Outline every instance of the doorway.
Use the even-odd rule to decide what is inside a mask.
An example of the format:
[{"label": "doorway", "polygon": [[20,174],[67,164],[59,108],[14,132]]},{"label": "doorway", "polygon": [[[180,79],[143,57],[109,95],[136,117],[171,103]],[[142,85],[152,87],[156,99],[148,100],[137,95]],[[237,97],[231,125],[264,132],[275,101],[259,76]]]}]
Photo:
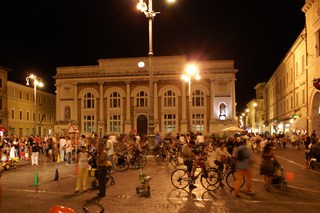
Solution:
[{"label": "doorway", "polygon": [[137,133],[141,136],[145,135],[146,133],[147,135],[148,129],[148,121],[146,116],[144,115],[139,115],[137,119]]}]

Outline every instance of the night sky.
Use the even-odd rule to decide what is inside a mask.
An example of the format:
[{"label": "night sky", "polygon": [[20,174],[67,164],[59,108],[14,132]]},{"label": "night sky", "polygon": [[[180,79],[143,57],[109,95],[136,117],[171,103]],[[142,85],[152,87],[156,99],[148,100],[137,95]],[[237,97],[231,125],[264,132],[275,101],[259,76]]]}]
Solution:
[{"label": "night sky", "polygon": [[[137,0],[1,0],[0,5],[0,65],[12,69],[9,75],[9,80],[25,85],[25,79],[30,73],[34,73],[43,78],[46,84],[45,91],[54,92],[54,81],[52,77],[56,72],[56,67],[67,66],[97,65],[97,60],[103,58],[133,57],[148,56],[148,25],[146,17],[136,9]],[[305,16],[301,9],[304,4],[304,0],[178,0],[173,4],[169,5],[163,0],[153,0],[154,10],[162,12],[155,19],[153,26],[154,35],[153,43],[155,56],[186,54],[191,60],[235,60],[235,68],[239,70],[236,76],[237,111],[242,111],[246,103],[255,97],[254,86],[258,83],[268,80],[303,29],[305,22]]]}]

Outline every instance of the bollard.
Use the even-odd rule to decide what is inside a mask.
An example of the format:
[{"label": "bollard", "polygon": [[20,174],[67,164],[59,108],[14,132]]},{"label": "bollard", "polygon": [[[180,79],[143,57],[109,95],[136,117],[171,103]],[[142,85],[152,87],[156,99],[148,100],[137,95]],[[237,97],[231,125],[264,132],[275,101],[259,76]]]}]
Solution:
[{"label": "bollard", "polygon": [[56,169],[54,181],[58,181],[59,179],[58,169]]},{"label": "bollard", "polygon": [[38,171],[36,171],[34,177],[34,181],[33,186],[39,186],[40,185],[38,175]]}]

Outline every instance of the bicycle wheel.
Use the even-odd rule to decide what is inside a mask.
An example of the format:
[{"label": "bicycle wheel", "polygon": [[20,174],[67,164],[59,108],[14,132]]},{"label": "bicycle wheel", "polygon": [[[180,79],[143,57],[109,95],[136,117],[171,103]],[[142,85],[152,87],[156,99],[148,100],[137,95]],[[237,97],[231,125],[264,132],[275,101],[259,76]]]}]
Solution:
[{"label": "bicycle wheel", "polygon": [[115,166],[121,171],[127,171],[129,167],[129,165],[125,158],[124,157],[122,158],[116,157],[114,161],[115,162]]},{"label": "bicycle wheel", "polygon": [[201,180],[200,180],[202,185],[206,190],[211,191],[217,190],[220,186],[219,174],[217,170],[213,168],[211,168],[206,170],[206,175],[204,174],[201,175]]},{"label": "bicycle wheel", "polygon": [[178,169],[174,171],[173,172],[171,175],[171,182],[174,187],[179,189],[183,189],[187,187],[189,184],[190,176],[188,172],[186,170],[182,169]]},{"label": "bicycle wheel", "polygon": [[[234,188],[235,183],[236,179],[236,172],[232,170],[227,174],[226,178],[226,182],[230,189],[233,190]],[[241,189],[245,183],[245,179],[243,176],[240,186]]]},{"label": "bicycle wheel", "polygon": [[162,152],[161,152],[156,156],[156,160],[158,164],[167,164],[167,157],[166,153]]},{"label": "bicycle wheel", "polygon": [[147,161],[146,157],[140,154],[136,156],[135,163],[135,167],[138,168],[144,168],[146,166],[147,162]]},{"label": "bicycle wheel", "polygon": [[170,156],[170,162],[171,164],[175,169],[178,165],[178,157],[176,156]]}]

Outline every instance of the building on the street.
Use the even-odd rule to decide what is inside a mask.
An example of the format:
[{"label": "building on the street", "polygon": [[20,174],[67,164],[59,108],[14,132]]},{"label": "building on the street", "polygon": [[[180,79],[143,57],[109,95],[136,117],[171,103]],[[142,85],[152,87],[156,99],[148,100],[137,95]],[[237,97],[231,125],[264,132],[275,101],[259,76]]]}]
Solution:
[{"label": "building on the street", "polygon": [[[37,98],[36,108],[35,110],[34,93],[34,88],[9,81],[7,79],[9,69],[1,67],[0,71],[0,123],[1,137],[5,134],[9,135],[17,135],[18,137],[22,137],[36,133],[39,135],[49,135],[53,134],[53,131],[55,119],[55,109],[56,105],[55,102],[56,98],[54,94],[44,92],[38,89],[36,94]],[[36,109],[36,115],[34,114]]]},{"label": "building on the street", "polygon": [[242,114],[241,118],[243,126],[241,126],[241,127],[246,129],[248,132],[253,133],[262,133],[265,127],[265,111],[266,111],[263,97],[263,93],[266,83],[258,83],[255,87],[256,93],[256,97],[249,102],[246,106],[245,112]]},{"label": "building on the street", "polygon": [[[71,125],[76,127],[81,134],[90,135],[95,132],[99,136],[106,134],[115,134],[128,133],[135,128],[139,134],[148,134],[149,100],[149,83],[148,57],[131,58],[99,59],[98,65],[84,66],[58,67],[55,78],[57,95],[56,104],[56,120],[55,131],[65,131]],[[192,79],[190,84],[191,108],[188,103],[189,97],[188,83],[181,79],[187,64],[191,63],[186,56],[163,56],[153,57],[154,107],[155,132],[163,134],[180,132],[187,133],[189,123],[193,132],[197,131],[206,134],[220,132],[224,128],[236,124],[235,81],[236,71],[233,60],[201,61],[196,62],[201,78],[200,80]]]},{"label": "building on the street", "polygon": [[275,133],[310,133],[315,130],[319,138],[320,134],[320,91],[314,84],[320,85],[320,15],[319,10],[320,4],[320,0],[306,0],[305,4],[302,9],[305,14],[306,22],[305,27],[270,78],[265,85],[263,98],[265,107],[265,128],[258,133],[266,132]]}]

